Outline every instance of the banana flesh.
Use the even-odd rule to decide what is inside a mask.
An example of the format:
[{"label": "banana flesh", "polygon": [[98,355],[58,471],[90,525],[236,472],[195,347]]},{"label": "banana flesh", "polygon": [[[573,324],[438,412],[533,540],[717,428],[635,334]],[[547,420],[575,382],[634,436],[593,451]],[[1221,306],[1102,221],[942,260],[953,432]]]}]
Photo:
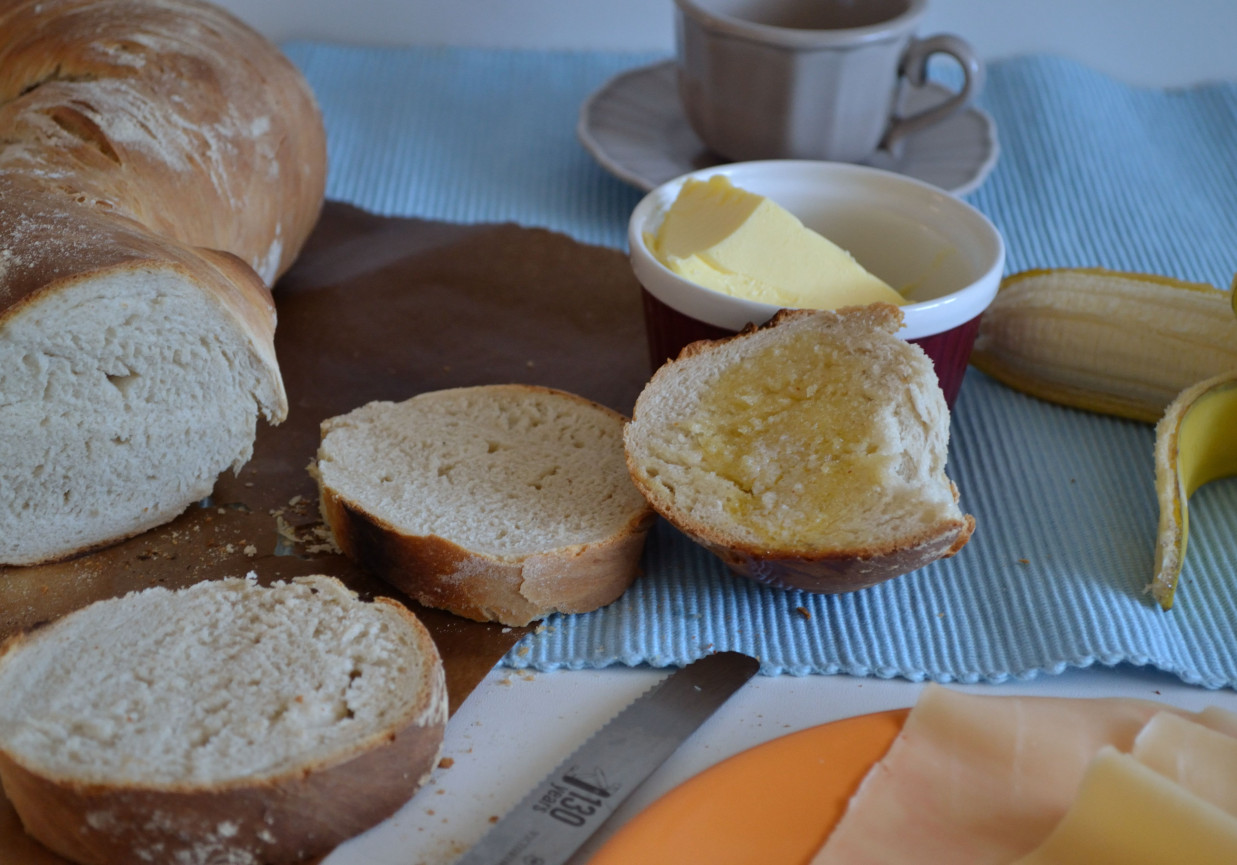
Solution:
[{"label": "banana flesh", "polygon": [[1179,392],[1202,380],[1237,367],[1237,318],[1230,309],[1231,293],[1212,286],[1156,276],[1088,268],[1026,271],[1006,278],[993,302],[984,313],[971,360],[976,368],[1009,386],[1046,400],[1076,408],[1155,423]]},{"label": "banana flesh", "polygon": [[[1212,480],[1237,475],[1237,369],[1197,383],[1183,391],[1170,405],[1156,428],[1155,461],[1156,489],[1160,511],[1154,577],[1149,589],[1162,608],[1170,610],[1186,553],[1189,523],[1188,498],[1199,487]],[[1233,310],[1237,312],[1236,297]]]}]

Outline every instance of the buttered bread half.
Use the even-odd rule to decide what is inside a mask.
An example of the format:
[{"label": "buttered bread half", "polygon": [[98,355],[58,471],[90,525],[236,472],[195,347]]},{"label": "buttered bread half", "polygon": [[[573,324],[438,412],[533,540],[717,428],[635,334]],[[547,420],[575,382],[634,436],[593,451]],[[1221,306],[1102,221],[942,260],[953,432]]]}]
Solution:
[{"label": "buttered bread half", "polygon": [[657,371],[639,397],[624,436],[628,467],[633,481],[658,513],[718,556],[736,573],[780,587],[830,593],[862,589],[957,553],[973,532],[974,520],[959,509],[957,488],[946,474],[950,416],[930,359],[918,347],[895,336],[903,318],[899,307],[880,303],[837,311],[784,310],[766,326],[720,340],[693,343]]}]

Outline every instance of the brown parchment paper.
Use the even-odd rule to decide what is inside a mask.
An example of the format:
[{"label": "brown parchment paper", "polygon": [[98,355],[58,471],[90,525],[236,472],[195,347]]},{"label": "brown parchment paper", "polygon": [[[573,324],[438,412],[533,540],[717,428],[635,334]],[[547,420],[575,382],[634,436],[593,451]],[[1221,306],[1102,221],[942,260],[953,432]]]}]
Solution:
[{"label": "brown parchment paper", "polygon": [[[443,656],[452,714],[474,687],[528,629],[473,622],[418,605],[360,570],[331,549],[318,513],[316,488],[306,469],[316,452],[320,421],[376,399],[401,400],[430,389],[504,382],[539,384],[575,392],[628,415],[649,371],[639,289],[623,252],[584,245],[549,231],[505,224],[465,226],[377,216],[337,202],[328,202],[305,251],[275,289],[278,312],[276,348],[290,403],[288,419],[278,426],[260,424],[253,458],[237,475],[222,476],[211,499],[169,524],[105,550],[67,562],[27,568],[0,568],[0,638],[47,622],[94,601],[154,585],[180,587],[202,580],[256,573],[262,583],[314,573],[332,574],[362,594],[395,596],[412,608],[431,631]],[[62,862],[25,837],[9,804],[0,799],[0,865]]]}]

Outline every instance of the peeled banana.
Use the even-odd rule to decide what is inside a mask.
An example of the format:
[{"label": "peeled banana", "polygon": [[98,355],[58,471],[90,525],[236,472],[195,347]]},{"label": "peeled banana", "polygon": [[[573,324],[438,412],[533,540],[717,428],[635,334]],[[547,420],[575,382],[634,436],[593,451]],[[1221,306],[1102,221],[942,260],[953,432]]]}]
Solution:
[{"label": "peeled banana", "polygon": [[1155,424],[1178,393],[1202,380],[1237,367],[1237,318],[1230,308],[1230,293],[1209,285],[1157,276],[1089,268],[1033,270],[1009,276],[983,316],[971,360],[973,366],[1013,388],[1059,404]]},{"label": "peeled banana", "polygon": [[1183,391],[1170,405],[1156,428],[1155,461],[1156,492],[1160,508],[1154,578],[1149,589],[1164,610],[1170,609],[1186,553],[1189,522],[1188,497],[1200,486],[1212,480],[1237,474],[1237,371],[1236,367],[1228,372],[1197,383]]}]

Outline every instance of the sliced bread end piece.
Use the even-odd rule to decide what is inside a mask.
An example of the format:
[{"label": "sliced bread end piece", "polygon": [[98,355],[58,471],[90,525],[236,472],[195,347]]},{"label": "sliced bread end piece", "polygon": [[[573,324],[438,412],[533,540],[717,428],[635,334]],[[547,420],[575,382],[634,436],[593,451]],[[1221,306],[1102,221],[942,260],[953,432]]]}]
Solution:
[{"label": "sliced bread end piece", "polygon": [[969,540],[975,521],[958,508],[958,490],[945,473],[950,417],[931,362],[921,349],[896,336],[903,314],[893,305],[876,304],[837,311],[784,311],[768,324],[725,339],[694,343],[655,374],[640,396],[624,438],[632,480],[660,514],[744,576],[782,587],[829,593],[862,589],[956,553]]},{"label": "sliced bread end piece", "polygon": [[340,549],[372,573],[424,604],[475,620],[521,626],[555,612],[584,613],[614,602],[636,578],[645,539],[654,514],[627,475],[622,443],[622,415],[576,395],[543,387],[505,384],[452,389],[422,394],[400,403],[376,402],[324,422],[317,462],[312,469],[319,486],[321,512]]}]

